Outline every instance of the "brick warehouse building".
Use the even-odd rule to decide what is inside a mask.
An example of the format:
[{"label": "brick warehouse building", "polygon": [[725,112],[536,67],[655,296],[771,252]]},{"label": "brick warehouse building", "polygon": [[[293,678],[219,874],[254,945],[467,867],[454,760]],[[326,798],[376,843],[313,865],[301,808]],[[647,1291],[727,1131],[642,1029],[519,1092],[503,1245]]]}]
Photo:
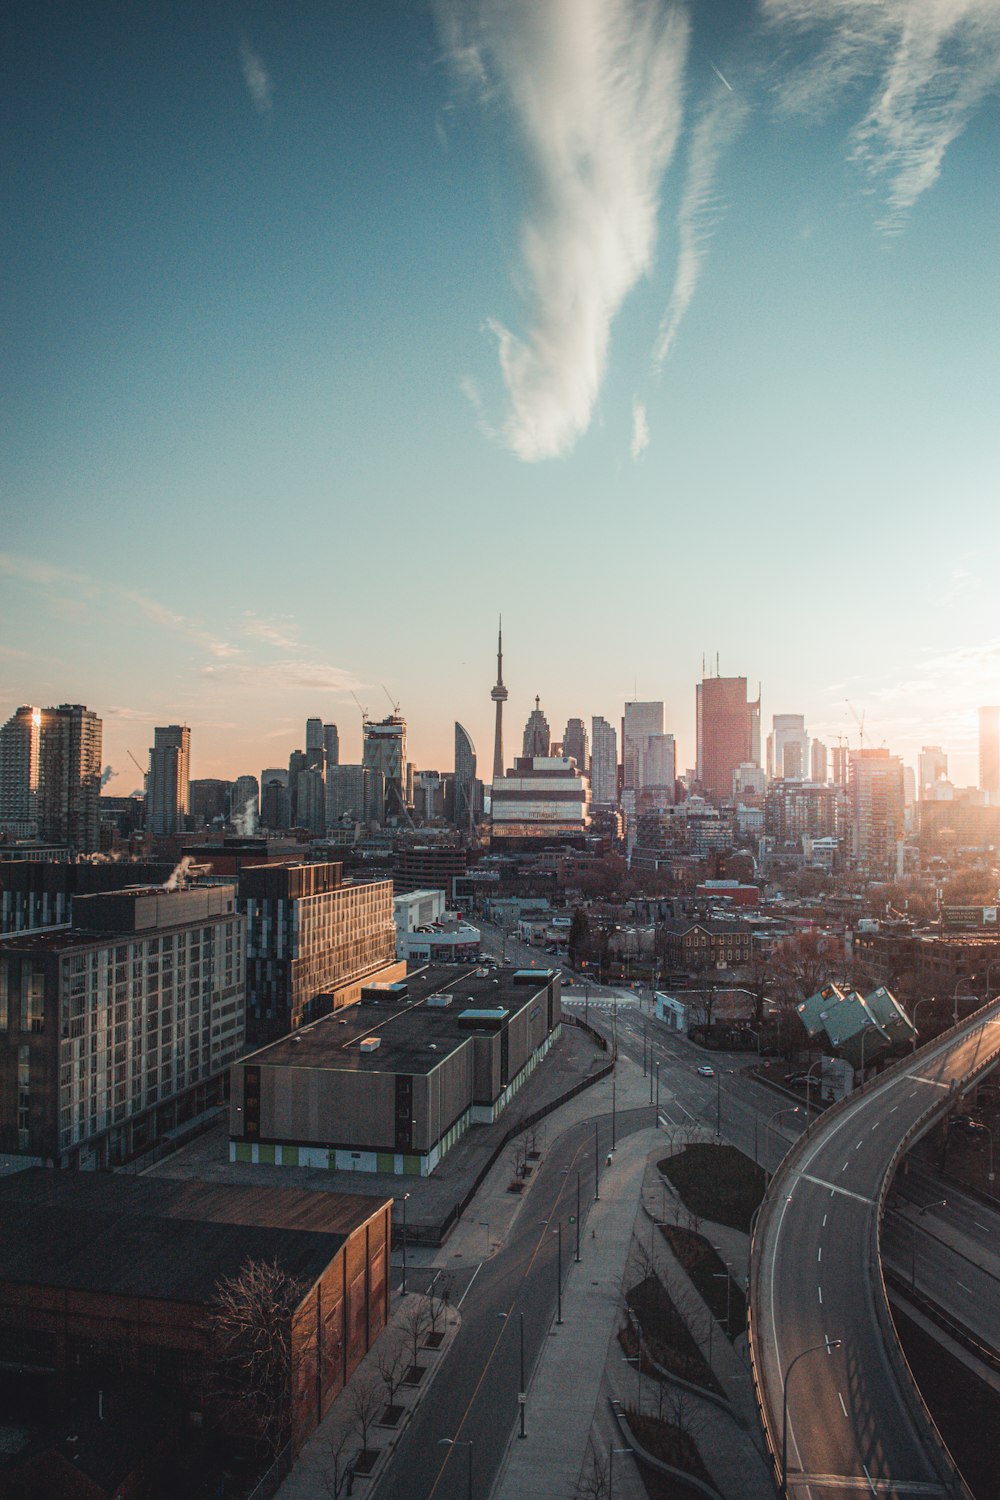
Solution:
[{"label": "brick warehouse building", "polygon": [[302,1297],[292,1317],[292,1444],[297,1453],[386,1324],[389,1305],[388,1249],[391,1233],[391,1199],[273,1188],[264,1193],[252,1188],[92,1173],[56,1173],[37,1168],[0,1179],[0,1365],[47,1382],[55,1402],[127,1372],[144,1377],[166,1393],[182,1397],[187,1408],[212,1413],[212,1372],[208,1315],[220,1277],[236,1275],[248,1260],[277,1263],[301,1283]]}]

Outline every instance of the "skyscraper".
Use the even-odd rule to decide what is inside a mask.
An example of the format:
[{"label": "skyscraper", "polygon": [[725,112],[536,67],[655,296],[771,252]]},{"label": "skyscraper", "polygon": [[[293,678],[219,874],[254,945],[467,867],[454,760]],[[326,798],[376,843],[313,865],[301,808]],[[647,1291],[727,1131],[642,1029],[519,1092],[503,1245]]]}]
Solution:
[{"label": "skyscraper", "polygon": [[382,721],[366,721],[364,727],[363,764],[370,769],[380,771],[384,777],[385,795],[385,815],[390,818],[407,819],[405,782],[406,774],[406,720],[394,713]]},{"label": "skyscraper", "polygon": [[305,751],[307,768],[324,770],[325,747],[324,742],[324,728],[321,718],[309,718],[306,722]]},{"label": "skyscraper", "polygon": [[230,795],[230,820],[239,835],[250,837],[256,834],[259,818],[259,785],[257,779],[251,775],[243,775],[236,778],[233,784]]},{"label": "skyscraper", "polygon": [[563,755],[575,760],[578,768],[585,774],[589,774],[588,755],[588,738],[586,728],[583,720],[578,718],[572,718],[567,721],[563,744]]},{"label": "skyscraper", "polygon": [[339,764],[339,734],[337,725],[332,723],[323,725],[323,737],[326,767]]},{"label": "skyscraper", "polygon": [[151,749],[147,785],[146,830],[155,835],[169,835],[184,831],[189,805],[189,776],[190,730],[187,725],[171,725],[154,728],[154,745]]},{"label": "skyscraper", "polygon": [[0,729],[0,820],[18,825],[27,833],[36,822],[42,716],[39,707],[21,706]]},{"label": "skyscraper", "polygon": [[676,758],[675,740],[673,734],[652,734],[646,738],[641,757],[639,790],[646,793],[657,792],[657,806],[673,806],[675,792]]},{"label": "skyscraper", "polygon": [[523,735],[523,748],[522,753],[524,757],[548,757],[550,753],[551,737],[549,726],[544,714],[540,709],[540,698],[536,695],[534,710],[530,713]]},{"label": "skyscraper", "polygon": [[948,762],[946,753],[938,746],[923,746],[918,757],[918,796],[922,801],[929,790],[939,781],[948,778]]},{"label": "skyscraper", "polygon": [[617,803],[617,736],[615,728],[602,716],[594,716],[592,720],[592,759],[591,776],[593,805],[600,807],[614,807]]},{"label": "skyscraper", "polygon": [[494,781],[503,777],[504,770],[502,714],[504,704],[508,697],[508,691],[503,682],[502,673],[502,620],[498,632],[497,673],[497,682],[491,692],[491,700],[496,704],[493,774]]},{"label": "skyscraper", "polygon": [[814,738],[811,745],[810,758],[810,778],[813,783],[822,785],[828,781],[828,753],[827,746],[818,739]]},{"label": "skyscraper", "polygon": [[648,738],[655,735],[663,735],[665,710],[663,701],[627,701],[624,707],[622,752],[623,760],[623,784],[626,788],[638,790],[642,785],[642,760]]},{"label": "skyscraper", "polygon": [[747,678],[741,677],[727,678],[716,676],[703,679],[696,689],[697,743],[697,777],[707,796],[719,801],[732,797],[733,773],[745,762],[760,765],[760,697],[754,702],[747,701]]},{"label": "skyscraper", "polygon": [[1000,804],[1000,706],[988,706],[979,708],[979,788],[989,794],[991,804]]},{"label": "skyscraper", "polygon": [[81,705],[66,704],[42,710],[39,747],[38,821],[40,837],[68,845],[77,852],[92,852],[99,847],[100,817],[99,811],[102,743],[102,721],[94,712]]},{"label": "skyscraper", "polygon": [[903,768],[899,758],[882,747],[849,752],[849,791],[853,852],[856,865],[871,876],[890,877],[896,874],[897,846],[903,837],[905,800]]},{"label": "skyscraper", "polygon": [[777,714],[772,717],[772,732],[768,739],[768,777],[779,779],[805,779],[809,771],[809,739],[805,727],[804,716],[795,714]]},{"label": "skyscraper", "polygon": [[476,754],[471,737],[466,729],[456,720],[454,729],[455,741],[454,764],[454,822],[460,828],[470,831],[475,827],[476,775]]}]

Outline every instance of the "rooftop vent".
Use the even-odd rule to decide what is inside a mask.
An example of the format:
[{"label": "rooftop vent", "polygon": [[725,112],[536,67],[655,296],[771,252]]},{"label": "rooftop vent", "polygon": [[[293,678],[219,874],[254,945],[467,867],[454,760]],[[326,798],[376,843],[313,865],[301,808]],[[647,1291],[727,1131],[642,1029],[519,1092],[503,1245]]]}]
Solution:
[{"label": "rooftop vent", "polygon": [[366,1037],[361,1039],[359,1045],[361,1053],[371,1053],[375,1051],[380,1047],[382,1038],[380,1037]]}]

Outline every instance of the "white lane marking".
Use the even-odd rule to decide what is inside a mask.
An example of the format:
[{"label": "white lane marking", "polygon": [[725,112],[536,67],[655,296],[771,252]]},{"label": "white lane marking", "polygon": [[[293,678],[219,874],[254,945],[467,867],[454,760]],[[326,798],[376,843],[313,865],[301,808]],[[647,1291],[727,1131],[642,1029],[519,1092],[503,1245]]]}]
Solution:
[{"label": "white lane marking", "polygon": [[822,1290],[821,1286],[818,1286],[819,1301],[822,1306],[823,1299],[822,1296]]},{"label": "white lane marking", "polygon": [[822,1227],[826,1227],[827,1222],[828,1214],[824,1214],[822,1223]]},{"label": "white lane marking", "polygon": [[843,1399],[842,1393],[838,1391],[838,1395],[844,1416],[847,1418],[848,1414],[846,1406]]},{"label": "white lane marking", "polygon": [[871,1126],[871,1130],[873,1131],[878,1128],[879,1123],[880,1122],[876,1120]]},{"label": "white lane marking", "polygon": [[864,1141],[859,1140],[854,1149],[856,1151],[860,1149]]},{"label": "white lane marking", "polygon": [[839,1194],[869,1205],[874,1201],[865,1196],[832,1184],[824,1180],[807,1173],[795,1173],[799,1178],[817,1185],[830,1188],[831,1196]]},{"label": "white lane marking", "polygon": [[822,1256],[822,1247],[818,1248],[817,1258],[818,1262],[821,1262]]},{"label": "white lane marking", "polygon": [[891,1113],[896,1112],[899,1106],[894,1104],[888,1112]]},{"label": "white lane marking", "polygon": [[956,1285],[971,1295],[972,1293],[972,1289],[956,1279]]},{"label": "white lane marking", "polygon": [[989,1227],[979,1221],[974,1221],[975,1226],[988,1232],[989,1232]]},{"label": "white lane marking", "polygon": [[456,1305],[458,1309],[460,1309],[473,1283],[482,1267],[483,1262],[480,1262],[477,1266],[475,1271],[461,1297]]},{"label": "white lane marking", "polygon": [[863,1464],[862,1466],[873,1496],[877,1496],[877,1490],[869,1471],[866,1465]]},{"label": "white lane marking", "polygon": [[844,1164],[841,1169],[842,1173],[847,1170],[850,1164],[848,1159]]}]

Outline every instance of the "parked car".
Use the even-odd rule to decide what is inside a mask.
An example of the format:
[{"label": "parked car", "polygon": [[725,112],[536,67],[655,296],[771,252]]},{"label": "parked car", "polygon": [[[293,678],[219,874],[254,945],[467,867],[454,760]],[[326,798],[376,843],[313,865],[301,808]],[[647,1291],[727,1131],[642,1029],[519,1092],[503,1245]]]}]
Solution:
[{"label": "parked car", "polygon": [[967,1115],[958,1115],[953,1118],[952,1123],[953,1127],[969,1135],[976,1136],[984,1136],[989,1133],[987,1126]]},{"label": "parked car", "polygon": [[707,1064],[702,1064],[697,1067],[697,1075],[704,1077],[714,1077],[714,1071],[713,1067]]},{"label": "parked car", "polygon": [[814,1076],[800,1073],[786,1075],[785,1080],[786,1085],[793,1087],[801,1087],[805,1088],[810,1081],[816,1082]]}]

